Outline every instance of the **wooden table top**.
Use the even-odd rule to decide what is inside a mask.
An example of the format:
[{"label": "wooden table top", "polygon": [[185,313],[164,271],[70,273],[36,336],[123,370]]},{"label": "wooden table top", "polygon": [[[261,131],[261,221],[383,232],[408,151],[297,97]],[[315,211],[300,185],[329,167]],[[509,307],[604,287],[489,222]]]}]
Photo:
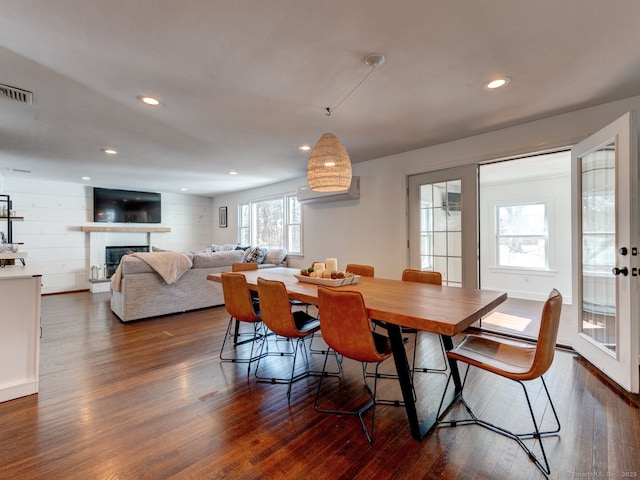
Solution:
[{"label": "wooden table top", "polygon": [[[361,292],[368,310],[369,317],[394,324],[451,336],[458,334],[506,300],[507,294],[502,292],[434,285],[373,277],[361,277],[358,283],[335,288],[346,289]],[[294,275],[299,273],[298,269],[281,267],[271,268],[240,272],[245,275],[250,288],[257,288],[257,277],[282,281],[286,286],[290,298],[317,305],[317,285],[298,281]],[[221,273],[207,275],[208,280],[221,282]]]}]

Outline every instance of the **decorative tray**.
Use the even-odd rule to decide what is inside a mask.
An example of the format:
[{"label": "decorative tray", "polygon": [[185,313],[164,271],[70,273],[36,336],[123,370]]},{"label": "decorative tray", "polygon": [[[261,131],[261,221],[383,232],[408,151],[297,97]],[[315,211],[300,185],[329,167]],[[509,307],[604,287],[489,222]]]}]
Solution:
[{"label": "decorative tray", "polygon": [[298,274],[294,274],[298,281],[308,283],[329,286],[335,286],[333,287],[348,285],[353,283],[357,283],[360,277],[359,275],[355,275],[348,277],[336,279],[326,278],[321,278],[306,276]]}]

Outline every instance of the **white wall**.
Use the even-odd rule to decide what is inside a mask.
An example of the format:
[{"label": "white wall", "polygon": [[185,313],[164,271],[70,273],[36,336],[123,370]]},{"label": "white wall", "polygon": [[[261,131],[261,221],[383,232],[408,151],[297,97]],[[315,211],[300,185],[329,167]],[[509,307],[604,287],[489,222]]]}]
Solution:
[{"label": "white wall", "polygon": [[[89,233],[81,232],[79,227],[92,224],[92,188],[83,184],[37,181],[7,176],[4,180],[4,193],[10,195],[16,215],[24,217],[24,221],[13,223],[13,241],[25,243],[19,247],[28,254],[26,262],[41,266],[43,273],[43,294],[88,289],[90,269],[89,250]],[[212,218],[210,198],[162,192],[162,226],[171,227],[171,233],[153,234],[154,245],[163,248],[180,251],[199,250],[210,244]],[[129,241],[137,243],[139,239],[130,237]]]},{"label": "white wall", "polygon": [[[571,184],[570,175],[539,179],[481,186],[480,195],[480,279],[483,288],[507,291],[509,297],[545,301],[551,289],[556,288],[562,292],[565,303],[572,303],[571,298],[572,289],[571,272]],[[518,269],[497,268],[495,249],[495,208],[497,203],[530,203],[539,201],[546,202],[548,208],[549,232],[550,238],[549,267],[547,271],[529,271]]]},{"label": "white wall", "polygon": [[[341,266],[349,262],[373,264],[376,269],[376,276],[398,278],[407,264],[407,203],[406,188],[408,175],[573,145],[628,111],[640,108],[640,96],[627,99],[592,108],[585,109],[431,147],[406,152],[353,165],[353,174],[361,177],[361,198],[357,200],[303,206],[304,224],[303,240],[304,258],[289,258],[291,266],[302,267],[310,265],[314,261],[336,256]],[[306,183],[306,178],[300,178],[266,187],[214,198],[214,212],[220,206],[228,206],[228,228],[220,229],[214,224],[213,234],[215,243],[232,243],[237,241],[237,206],[239,202],[281,193],[296,191],[296,187]],[[348,147],[348,139],[342,139],[343,143]]]}]

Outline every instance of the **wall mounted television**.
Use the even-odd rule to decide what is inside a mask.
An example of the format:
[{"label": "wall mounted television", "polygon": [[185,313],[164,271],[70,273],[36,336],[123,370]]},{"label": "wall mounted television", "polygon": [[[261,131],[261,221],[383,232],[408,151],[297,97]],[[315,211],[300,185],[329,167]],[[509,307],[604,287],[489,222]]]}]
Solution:
[{"label": "wall mounted television", "polygon": [[94,222],[119,223],[161,223],[161,194],[157,193],[134,191],[100,188],[94,187],[93,191],[94,209]]}]

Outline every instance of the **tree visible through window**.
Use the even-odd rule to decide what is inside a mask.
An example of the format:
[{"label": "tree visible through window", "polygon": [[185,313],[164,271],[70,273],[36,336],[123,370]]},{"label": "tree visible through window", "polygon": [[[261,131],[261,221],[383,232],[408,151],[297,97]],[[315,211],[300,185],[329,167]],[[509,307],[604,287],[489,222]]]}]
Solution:
[{"label": "tree visible through window", "polygon": [[548,231],[547,208],[545,203],[537,203],[535,204],[511,205],[497,206],[496,211],[497,223],[497,266],[539,269],[548,269]]},{"label": "tree visible through window", "polygon": [[243,245],[249,245],[279,247],[283,247],[290,253],[302,253],[302,242],[301,238],[302,220],[301,207],[295,195],[285,195],[239,205],[239,243]]},{"label": "tree visible through window", "polygon": [[254,232],[254,236],[252,244],[262,246],[283,246],[284,202],[284,198],[279,198],[257,202],[252,202],[252,232]]}]

